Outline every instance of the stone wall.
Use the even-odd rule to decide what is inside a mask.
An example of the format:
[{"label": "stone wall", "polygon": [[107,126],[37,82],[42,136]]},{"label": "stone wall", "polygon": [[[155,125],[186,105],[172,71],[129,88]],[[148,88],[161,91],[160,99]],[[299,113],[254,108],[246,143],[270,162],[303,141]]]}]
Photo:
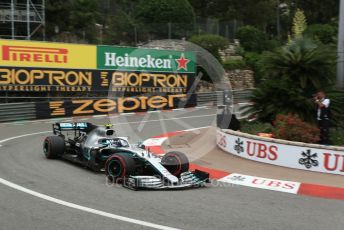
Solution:
[{"label": "stone wall", "polygon": [[[226,70],[225,77],[229,79],[232,87],[232,89],[238,90],[243,89],[251,89],[255,87],[254,72],[250,70],[237,70],[232,70],[230,71]],[[220,56],[223,61],[228,60],[240,60],[244,58],[237,53],[237,49],[240,48],[240,44],[238,40],[235,40],[234,43],[229,44],[224,50],[219,51]],[[182,43],[176,42],[168,43],[159,41],[154,41],[141,47],[143,48],[166,49],[177,50],[181,51],[185,50]],[[199,92],[210,92],[215,90],[215,86],[211,83],[201,80],[198,85],[196,91]]]},{"label": "stone wall", "polygon": [[[226,73],[226,77],[230,80],[232,88],[240,90],[241,89],[250,89],[255,87],[254,74],[255,73],[251,70],[247,69],[241,70],[243,69],[240,69],[236,70],[227,70]],[[241,60],[244,58],[238,54],[236,50],[240,48],[240,44],[238,40],[235,40],[235,42],[228,45],[227,49],[221,50],[219,51],[221,58],[223,61],[228,60]]]},{"label": "stone wall", "polygon": [[[229,79],[231,86],[233,90],[238,90],[251,89],[255,87],[254,74],[255,73],[251,70],[234,70],[230,71],[226,71],[225,76],[225,77]],[[197,86],[196,92],[208,92],[215,91],[215,87],[214,84],[204,81],[201,80]]]},{"label": "stone wall", "polygon": [[231,83],[232,89],[251,89],[255,87],[254,74],[255,73],[251,70],[234,70],[230,71],[226,71],[226,77],[229,78],[229,79]]}]

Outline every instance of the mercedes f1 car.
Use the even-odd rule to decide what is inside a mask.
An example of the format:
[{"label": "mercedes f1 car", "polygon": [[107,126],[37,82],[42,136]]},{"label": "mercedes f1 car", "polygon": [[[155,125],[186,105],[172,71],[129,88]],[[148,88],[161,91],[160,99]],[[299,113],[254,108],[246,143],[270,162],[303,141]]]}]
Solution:
[{"label": "mercedes f1 car", "polygon": [[153,154],[141,144],[134,145],[130,144],[127,137],[118,137],[110,125],[104,126],[97,126],[90,123],[82,123],[57,123],[53,124],[53,130],[54,136],[49,136],[45,138],[43,145],[43,149],[45,156],[49,159],[61,158],[84,166],[96,171],[105,171],[108,179],[116,183],[121,183],[126,187],[134,190],[141,189],[163,189],[200,187],[209,181],[209,174],[199,170],[189,171],[189,162],[187,157],[184,153],[173,151],[161,156]]}]

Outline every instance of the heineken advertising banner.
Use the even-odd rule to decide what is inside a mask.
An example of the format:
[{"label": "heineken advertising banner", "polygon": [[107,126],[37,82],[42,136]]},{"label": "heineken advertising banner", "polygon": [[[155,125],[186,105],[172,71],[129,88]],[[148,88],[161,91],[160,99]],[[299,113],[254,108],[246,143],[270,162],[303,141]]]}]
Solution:
[{"label": "heineken advertising banner", "polygon": [[88,115],[110,113],[122,113],[193,106],[197,103],[195,96],[189,92],[194,80],[196,72],[196,59],[194,53],[169,50],[146,49],[123,47],[82,45],[5,40],[0,40],[0,91],[29,92],[82,92],[86,92],[105,91],[110,93],[109,99],[57,101],[49,103],[36,103],[37,118],[45,118],[65,116]]},{"label": "heineken advertising banner", "polygon": [[133,71],[137,71],[169,73],[195,73],[196,69],[195,60],[195,55],[190,52],[183,52],[168,50],[141,49],[133,48],[115,47],[107,46],[97,46],[97,68],[109,70],[109,69],[118,70]]},{"label": "heineken advertising banner", "polygon": [[196,62],[194,53],[165,50],[144,49],[106,46],[99,46],[77,45],[54,43],[29,42],[6,40],[0,40],[0,91],[19,91],[36,92],[59,91],[63,92],[70,91],[76,92],[93,91],[107,91],[120,92],[131,95],[150,93],[186,93],[190,88],[194,80],[196,69]]}]

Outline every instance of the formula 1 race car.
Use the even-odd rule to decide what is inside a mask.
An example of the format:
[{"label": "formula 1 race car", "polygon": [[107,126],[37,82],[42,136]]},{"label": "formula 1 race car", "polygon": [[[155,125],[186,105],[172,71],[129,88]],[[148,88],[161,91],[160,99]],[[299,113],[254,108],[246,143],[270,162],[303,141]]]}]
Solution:
[{"label": "formula 1 race car", "polygon": [[163,157],[153,154],[141,144],[133,145],[129,144],[127,137],[117,137],[111,125],[103,126],[97,126],[90,123],[57,123],[53,124],[53,130],[54,136],[49,136],[45,138],[43,145],[43,150],[45,155],[48,159],[61,158],[84,166],[96,171],[105,171],[109,180],[118,183],[122,183],[125,187],[136,190],[139,189],[163,189],[200,187],[209,181],[209,174],[199,170],[189,172],[189,162],[187,156],[183,153],[174,151],[166,153]]}]

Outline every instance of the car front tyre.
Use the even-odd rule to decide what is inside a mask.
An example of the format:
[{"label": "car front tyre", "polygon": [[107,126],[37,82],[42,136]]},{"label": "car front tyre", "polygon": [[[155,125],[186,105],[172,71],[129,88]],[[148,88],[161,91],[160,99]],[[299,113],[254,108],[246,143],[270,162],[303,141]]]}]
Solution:
[{"label": "car front tyre", "polygon": [[161,164],[173,175],[179,177],[181,173],[189,171],[189,161],[187,157],[184,153],[175,151],[171,151],[173,152],[169,152],[164,155],[161,161]]}]

